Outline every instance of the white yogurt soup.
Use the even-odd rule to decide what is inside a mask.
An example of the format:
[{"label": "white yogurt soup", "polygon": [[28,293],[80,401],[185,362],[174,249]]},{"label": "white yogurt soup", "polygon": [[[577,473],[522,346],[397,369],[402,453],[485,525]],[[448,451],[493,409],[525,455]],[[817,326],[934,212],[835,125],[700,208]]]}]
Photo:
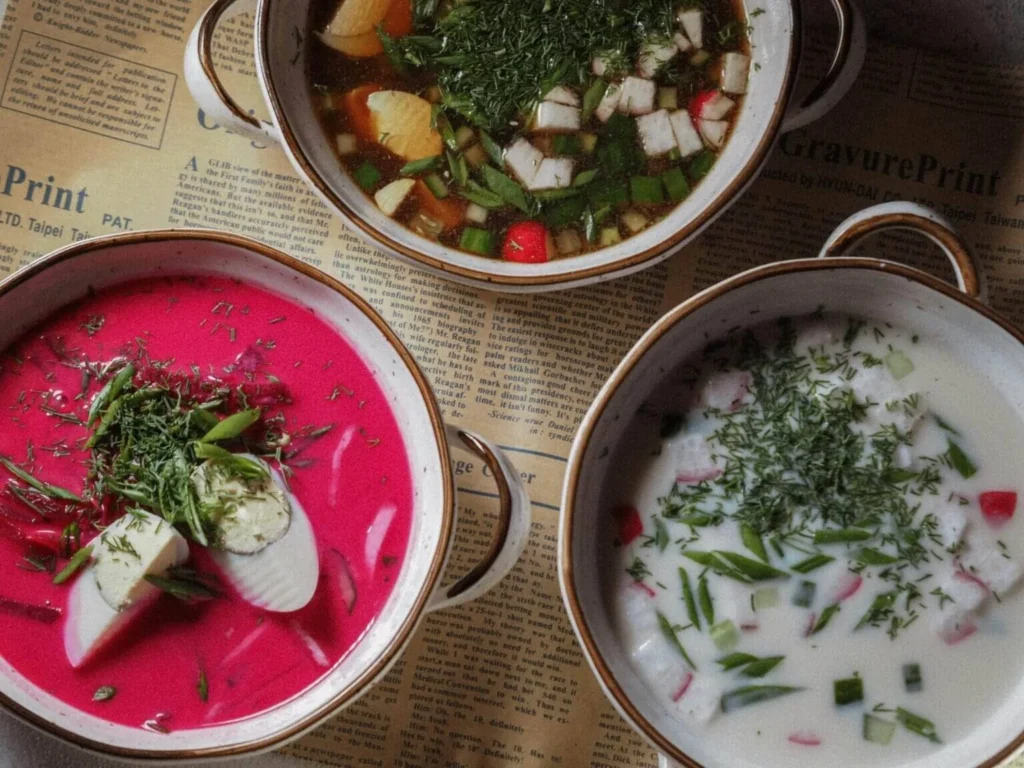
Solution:
[{"label": "white yogurt soup", "polygon": [[637,673],[670,713],[691,726],[724,763],[754,760],[767,768],[895,766],[933,754],[967,737],[997,709],[1024,675],[1024,610],[1015,588],[1021,574],[1021,523],[1015,516],[1024,434],[1019,419],[990,383],[952,358],[935,340],[855,317],[820,314],[735,331],[677,370],[637,415],[618,451],[606,518],[607,599],[619,639]]}]

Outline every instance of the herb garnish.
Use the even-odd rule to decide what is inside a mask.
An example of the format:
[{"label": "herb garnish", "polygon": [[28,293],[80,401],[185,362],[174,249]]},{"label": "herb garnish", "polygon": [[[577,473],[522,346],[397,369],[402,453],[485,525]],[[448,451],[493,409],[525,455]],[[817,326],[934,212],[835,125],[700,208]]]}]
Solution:
[{"label": "herb garnish", "polygon": [[92,698],[96,702],[108,701],[113,699],[116,694],[117,689],[113,686],[106,685],[108,686],[102,686],[95,691]]}]

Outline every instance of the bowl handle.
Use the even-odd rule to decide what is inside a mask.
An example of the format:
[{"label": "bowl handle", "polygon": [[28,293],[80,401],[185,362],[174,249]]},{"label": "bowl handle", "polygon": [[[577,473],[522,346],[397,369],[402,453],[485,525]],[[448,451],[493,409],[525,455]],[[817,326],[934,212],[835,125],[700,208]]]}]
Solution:
[{"label": "bowl handle", "polygon": [[202,110],[228,129],[252,139],[261,140],[270,139],[280,144],[280,134],[272,123],[260,120],[245,111],[227,91],[215,71],[213,61],[213,38],[218,23],[241,13],[255,11],[259,0],[216,0],[201,16],[190,36],[186,47],[184,61],[184,73],[187,85],[193,97]]},{"label": "bowl handle", "polygon": [[436,591],[427,607],[427,611],[435,611],[465,603],[482,595],[496,585],[514,568],[528,540],[531,524],[531,505],[525,488],[518,471],[502,450],[479,434],[446,424],[449,443],[459,444],[484,460],[497,485],[500,506],[498,524],[489,550],[469,572],[449,587],[441,587]]},{"label": "bowl handle", "polygon": [[781,132],[787,132],[804,126],[821,118],[833,108],[847,93],[860,73],[866,54],[866,26],[863,13],[858,4],[859,0],[831,0],[838,19],[839,33],[835,53],[828,71],[823,78],[806,97],[801,104],[788,110],[783,120]]},{"label": "bowl handle", "polygon": [[959,289],[972,298],[980,298],[982,292],[977,263],[969,247],[949,221],[933,210],[919,204],[903,201],[897,201],[870,206],[854,214],[838,225],[825,243],[819,257],[845,256],[865,238],[875,233],[890,229],[903,229],[923,234],[940,247],[952,263]]}]

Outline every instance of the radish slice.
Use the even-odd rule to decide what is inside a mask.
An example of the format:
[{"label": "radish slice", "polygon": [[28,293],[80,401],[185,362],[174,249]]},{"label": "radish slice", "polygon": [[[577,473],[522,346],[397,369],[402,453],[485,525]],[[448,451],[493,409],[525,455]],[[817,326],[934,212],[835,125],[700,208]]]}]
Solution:
[{"label": "radish slice", "polygon": [[699,93],[694,96],[690,102],[689,107],[690,116],[694,122],[702,118],[705,105],[714,101],[719,94],[718,89],[711,89]]},{"label": "radish slice", "polygon": [[1017,503],[1017,493],[1013,491],[988,491],[980,494],[979,502],[983,515],[988,523],[994,527],[1001,527],[1013,518]]},{"label": "radish slice", "polygon": [[321,647],[316,641],[298,622],[293,620],[290,624],[292,628],[304,645],[309,651],[313,659],[319,666],[324,667],[330,666],[329,659]]},{"label": "radish slice", "polygon": [[630,505],[619,505],[612,511],[617,524],[617,541],[622,546],[627,546],[643,533],[644,526],[637,509]]},{"label": "radish slice", "polygon": [[815,628],[817,618],[815,613],[812,612],[809,616],[809,619],[803,633],[803,637],[809,637],[813,632],[814,626]]},{"label": "radish slice", "polygon": [[950,646],[956,645],[967,639],[977,631],[976,625],[970,622],[968,622],[958,626],[951,631],[943,635],[943,641]]},{"label": "radish slice", "polygon": [[715,479],[723,474],[724,469],[716,465],[709,446],[703,437],[696,435],[691,435],[675,442],[673,448],[676,459],[677,471],[676,478],[679,483],[690,485],[696,485],[706,481]]},{"label": "radish slice", "polygon": [[642,581],[634,581],[631,587],[637,590],[641,591],[649,597],[653,598],[656,597],[656,592]]},{"label": "radish slice", "polygon": [[365,557],[368,570],[372,574],[377,564],[382,546],[397,511],[397,507],[393,504],[384,504],[379,510],[367,533],[365,548]]},{"label": "radish slice", "polygon": [[6,598],[0,597],[0,612],[8,614],[22,616],[50,625],[60,618],[62,613],[59,608],[48,606],[32,605]]},{"label": "radish slice", "polygon": [[794,744],[805,746],[820,746],[822,742],[820,738],[813,734],[806,732],[797,732],[788,736],[788,741]]},{"label": "radish slice", "polygon": [[843,575],[837,588],[835,596],[835,602],[840,602],[848,599],[858,592],[863,583],[863,578],[858,574],[853,574],[848,572]]},{"label": "radish slice", "polygon": [[347,560],[337,549],[330,549],[329,557],[340,593],[348,614],[352,614],[358,598],[358,593],[352,573]]},{"label": "radish slice", "polygon": [[672,696],[672,701],[677,702],[684,696],[692,684],[694,677],[693,673],[688,671],[683,681]]},{"label": "radish slice", "polygon": [[954,577],[956,580],[976,585],[987,593],[991,593],[991,590],[985,582],[977,576],[961,567],[960,569],[955,572]]},{"label": "radish slice", "polygon": [[700,393],[700,402],[703,407],[732,413],[741,409],[752,385],[752,376],[748,371],[731,370],[714,373],[705,381]]}]

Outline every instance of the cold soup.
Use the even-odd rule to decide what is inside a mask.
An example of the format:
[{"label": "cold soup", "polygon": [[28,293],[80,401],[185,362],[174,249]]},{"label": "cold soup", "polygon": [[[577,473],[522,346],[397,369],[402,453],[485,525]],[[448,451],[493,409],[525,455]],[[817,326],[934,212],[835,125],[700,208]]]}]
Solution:
[{"label": "cold soup", "polygon": [[736,0],[471,0],[318,0],[313,5],[309,78],[323,127],[341,163],[382,212],[421,235],[473,254],[534,264],[610,246],[641,231],[668,214],[709,171],[726,142],[746,92],[750,67],[747,15]]},{"label": "cold soup", "polygon": [[346,655],[382,609],[402,565],[410,529],[411,477],[403,440],[382,389],[352,346],[312,310],[254,285],[220,277],[145,279],[95,292],[34,328],[0,355],[0,574],[0,654],[17,672],[42,689],[79,709],[117,723],[164,733],[239,719],[273,707],[309,687]]},{"label": "cold soup", "polygon": [[999,707],[1024,674],[1019,644],[1024,618],[1019,596],[1021,523],[1016,514],[1024,439],[1019,418],[989,383],[949,356],[935,340],[860,318],[821,314],[735,331],[677,370],[655,398],[638,414],[617,460],[624,469],[611,490],[619,505],[608,510],[607,559],[616,566],[605,588],[620,640],[638,674],[669,712],[694,728],[724,763],[742,758],[767,766],[887,766],[925,757],[967,737]]}]

